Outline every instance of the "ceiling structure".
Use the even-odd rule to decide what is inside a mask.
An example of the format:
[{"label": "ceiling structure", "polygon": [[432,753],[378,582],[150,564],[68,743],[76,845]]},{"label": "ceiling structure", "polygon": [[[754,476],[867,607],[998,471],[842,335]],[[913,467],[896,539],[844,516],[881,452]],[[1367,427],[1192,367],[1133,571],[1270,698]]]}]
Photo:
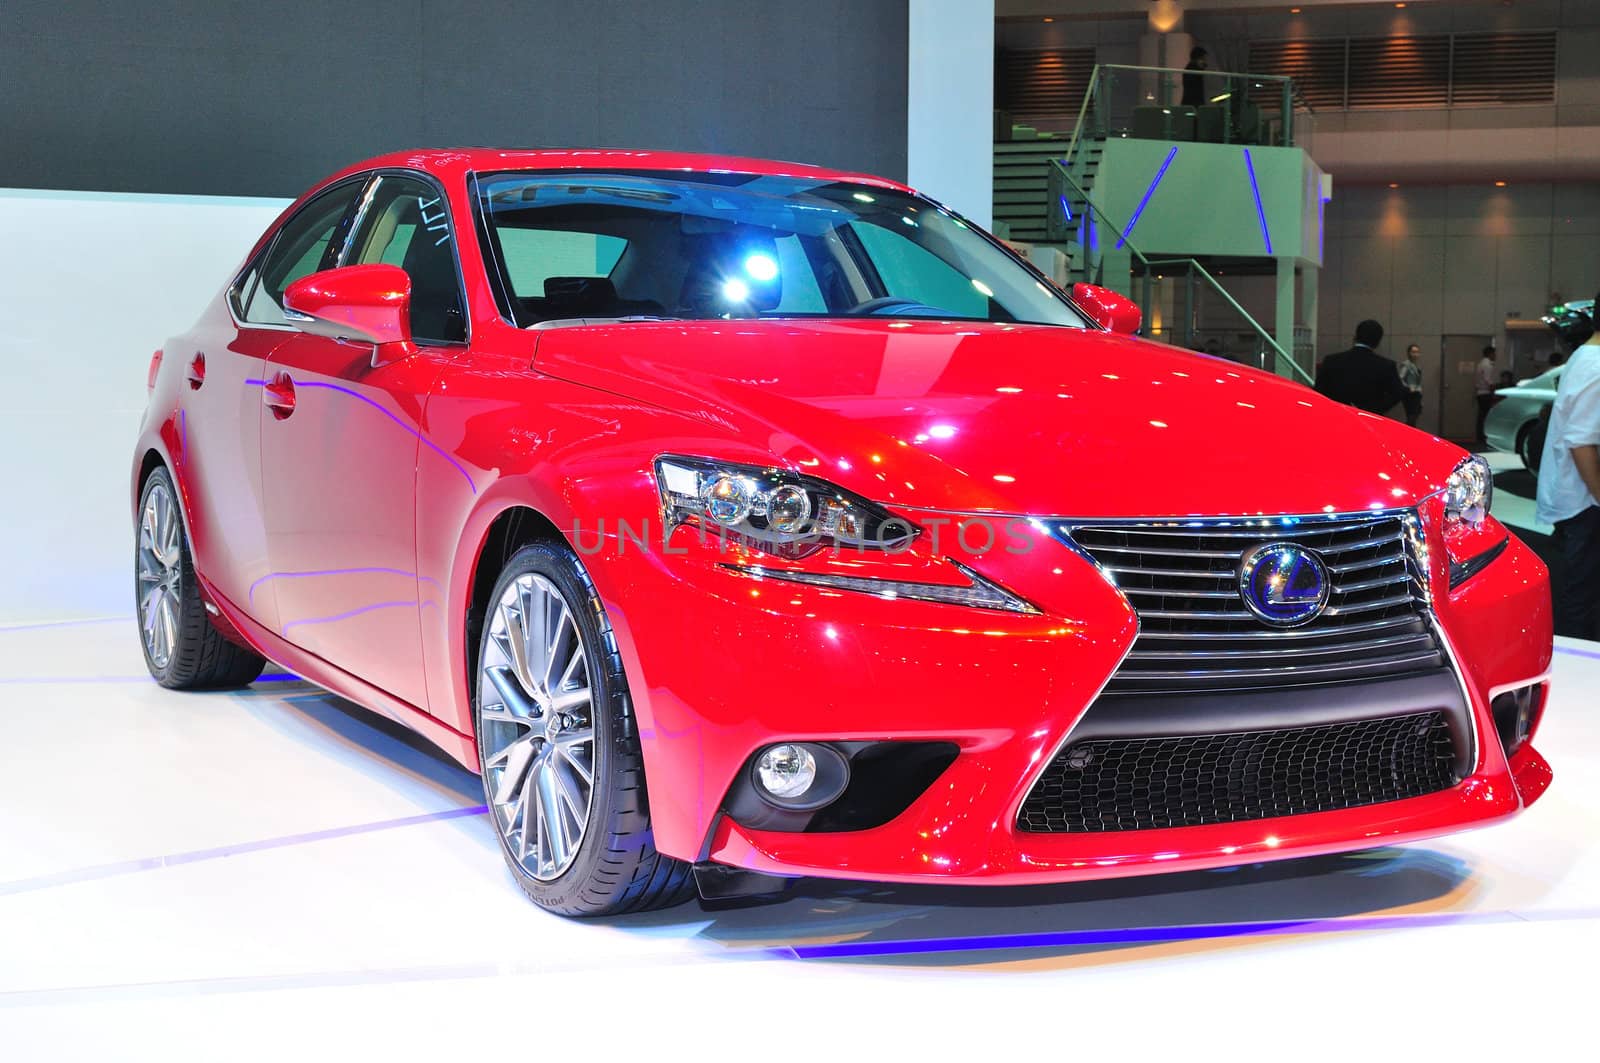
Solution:
[{"label": "ceiling structure", "polygon": [[[1395,0],[1296,0],[1292,4],[1281,0],[995,0],[997,18],[1025,18],[1046,16],[1057,18],[1106,18],[1147,16],[1164,19],[1171,16],[1156,10],[1176,8],[1185,13],[1209,13],[1286,12],[1293,8],[1352,8],[1373,6],[1396,7]],[[1514,6],[1503,0],[1448,0],[1454,6]],[[1447,0],[1410,0],[1409,7],[1443,6]]]}]

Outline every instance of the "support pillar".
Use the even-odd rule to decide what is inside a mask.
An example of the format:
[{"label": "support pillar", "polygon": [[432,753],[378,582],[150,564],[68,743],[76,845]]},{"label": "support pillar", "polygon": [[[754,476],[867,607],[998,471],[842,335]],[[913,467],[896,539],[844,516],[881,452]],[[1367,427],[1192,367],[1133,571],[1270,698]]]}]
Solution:
[{"label": "support pillar", "polygon": [[[1296,291],[1295,276],[1296,260],[1288,255],[1276,258],[1276,306],[1274,322],[1274,336],[1280,348],[1292,357],[1294,352],[1295,299]],[[1293,371],[1287,366],[1274,363],[1265,368],[1289,377]]]},{"label": "support pillar", "polygon": [[995,0],[909,0],[907,151],[908,183],[986,228],[991,227],[994,120],[994,90],[993,79]]},{"label": "support pillar", "polygon": [[1307,362],[1303,367],[1314,376],[1318,358],[1317,345],[1319,322],[1319,304],[1318,299],[1320,272],[1320,266],[1306,264],[1301,267],[1300,298],[1300,319],[1307,329],[1309,340],[1306,356]]}]

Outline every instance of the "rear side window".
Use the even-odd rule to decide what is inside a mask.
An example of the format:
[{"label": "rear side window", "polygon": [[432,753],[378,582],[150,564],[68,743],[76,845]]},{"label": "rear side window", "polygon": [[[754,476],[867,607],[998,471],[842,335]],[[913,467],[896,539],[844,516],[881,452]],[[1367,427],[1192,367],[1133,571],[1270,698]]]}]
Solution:
[{"label": "rear side window", "polygon": [[329,190],[312,199],[283,225],[258,266],[252,266],[241,281],[235,306],[246,322],[260,324],[284,324],[286,320],[282,311],[282,295],[287,286],[300,278],[332,265],[343,243],[352,204],[365,184],[361,181],[353,181]]}]

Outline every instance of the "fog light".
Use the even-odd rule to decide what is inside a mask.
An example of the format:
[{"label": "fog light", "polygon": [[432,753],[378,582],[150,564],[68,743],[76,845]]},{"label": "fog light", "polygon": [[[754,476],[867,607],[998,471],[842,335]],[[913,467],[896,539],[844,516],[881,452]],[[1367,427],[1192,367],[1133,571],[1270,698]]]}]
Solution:
[{"label": "fog light", "polygon": [[780,744],[769,748],[761,754],[756,765],[756,779],[768,796],[784,800],[800,798],[810,789],[816,778],[816,758],[806,747],[794,744]]},{"label": "fog light", "polygon": [[749,789],[766,805],[791,812],[816,810],[838,800],[850,782],[850,765],[845,755],[832,744],[813,742],[788,742],[774,744],[758,752],[748,766]]}]

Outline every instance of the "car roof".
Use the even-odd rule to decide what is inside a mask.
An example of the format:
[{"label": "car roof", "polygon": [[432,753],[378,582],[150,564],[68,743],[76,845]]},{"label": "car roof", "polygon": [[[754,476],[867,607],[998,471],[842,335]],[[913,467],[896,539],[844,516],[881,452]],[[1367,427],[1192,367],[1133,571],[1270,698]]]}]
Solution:
[{"label": "car roof", "polygon": [[444,148],[392,152],[345,167],[329,181],[368,170],[391,167],[424,170],[441,178],[462,176],[469,172],[531,171],[573,169],[746,173],[756,175],[805,177],[862,184],[907,192],[912,191],[904,184],[877,176],[798,163],[744,157],[647,150],[561,148],[557,149],[508,149],[481,147]]}]

